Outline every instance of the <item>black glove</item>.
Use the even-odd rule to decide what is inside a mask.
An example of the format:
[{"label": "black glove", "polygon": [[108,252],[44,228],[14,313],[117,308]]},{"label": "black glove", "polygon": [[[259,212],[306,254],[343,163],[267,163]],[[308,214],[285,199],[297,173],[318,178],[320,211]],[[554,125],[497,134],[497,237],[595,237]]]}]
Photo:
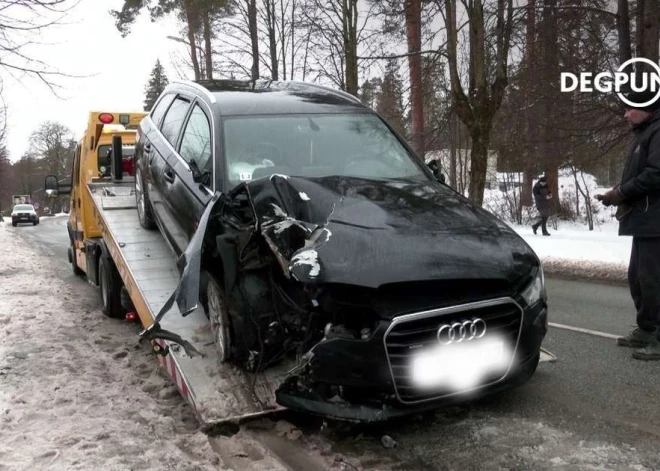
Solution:
[{"label": "black glove", "polygon": [[612,205],[617,206],[621,204],[624,200],[624,196],[618,186],[610,190],[603,195],[596,195],[596,198],[602,202],[606,206],[610,206]]}]

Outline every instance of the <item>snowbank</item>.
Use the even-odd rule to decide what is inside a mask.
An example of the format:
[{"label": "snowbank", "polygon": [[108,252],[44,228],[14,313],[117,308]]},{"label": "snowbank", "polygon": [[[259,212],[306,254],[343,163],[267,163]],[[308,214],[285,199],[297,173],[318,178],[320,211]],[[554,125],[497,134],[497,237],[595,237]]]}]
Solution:
[{"label": "snowbank", "polygon": [[627,271],[631,250],[632,238],[618,236],[618,224],[609,222],[590,231],[585,226],[574,223],[559,222],[556,230],[550,229],[551,237],[541,236],[540,230],[535,236],[529,226],[512,226],[517,233],[522,236],[537,254],[542,261],[546,273],[557,276],[586,279],[623,284],[627,283]]}]

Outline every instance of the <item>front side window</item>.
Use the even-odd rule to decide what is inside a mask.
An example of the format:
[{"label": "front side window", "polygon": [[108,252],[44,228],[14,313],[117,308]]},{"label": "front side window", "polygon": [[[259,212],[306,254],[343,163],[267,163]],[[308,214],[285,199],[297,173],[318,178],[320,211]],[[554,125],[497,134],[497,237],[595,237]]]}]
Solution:
[{"label": "front side window", "polygon": [[183,159],[190,164],[193,160],[201,172],[207,171],[212,173],[213,166],[211,145],[211,131],[209,121],[206,115],[198,104],[196,104],[185,127],[181,142],[180,154]]},{"label": "front side window", "polygon": [[186,116],[190,103],[188,100],[182,97],[177,97],[168,110],[165,116],[162,124],[161,131],[164,136],[172,146],[176,146],[176,141]]},{"label": "front side window", "polygon": [[414,179],[429,180],[424,172],[397,138],[377,116],[372,114],[329,114],[319,115],[267,116],[227,118],[224,122],[224,140],[226,161],[231,186],[274,173],[311,177],[342,176],[381,180],[392,179]]},{"label": "front side window", "polygon": [[160,122],[166,111],[168,107],[173,100],[175,95],[173,94],[168,94],[162,98],[151,112],[150,116],[154,123],[158,126],[160,125]]}]

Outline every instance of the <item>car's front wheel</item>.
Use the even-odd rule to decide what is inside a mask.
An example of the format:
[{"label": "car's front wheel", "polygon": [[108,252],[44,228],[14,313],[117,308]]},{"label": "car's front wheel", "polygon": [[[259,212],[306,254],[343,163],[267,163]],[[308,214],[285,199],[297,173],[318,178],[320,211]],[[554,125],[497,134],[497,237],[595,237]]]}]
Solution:
[{"label": "car's front wheel", "polygon": [[232,343],[231,334],[230,317],[224,289],[220,285],[209,272],[203,272],[201,278],[201,297],[207,317],[211,325],[218,360],[220,363],[228,361],[230,357]]},{"label": "car's front wheel", "polygon": [[144,179],[140,170],[136,167],[135,176],[135,191],[138,215],[141,226],[146,229],[153,229],[156,227],[146,187],[144,183]]}]

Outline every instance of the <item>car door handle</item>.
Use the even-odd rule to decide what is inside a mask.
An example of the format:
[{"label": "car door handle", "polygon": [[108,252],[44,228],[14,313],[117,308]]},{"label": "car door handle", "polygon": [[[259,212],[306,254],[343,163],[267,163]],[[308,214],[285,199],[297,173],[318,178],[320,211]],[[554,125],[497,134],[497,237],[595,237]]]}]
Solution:
[{"label": "car door handle", "polygon": [[165,168],[163,171],[163,176],[166,181],[170,183],[173,183],[175,179],[175,174],[172,168]]}]

